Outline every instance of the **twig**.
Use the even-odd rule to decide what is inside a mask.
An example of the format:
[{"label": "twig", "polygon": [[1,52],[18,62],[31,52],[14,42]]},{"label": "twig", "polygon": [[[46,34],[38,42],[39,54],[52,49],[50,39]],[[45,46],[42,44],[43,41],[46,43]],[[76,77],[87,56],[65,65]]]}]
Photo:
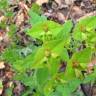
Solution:
[{"label": "twig", "polygon": [[73,2],[69,9],[68,13],[66,17],[66,19],[67,21],[69,17],[73,8],[74,4]]}]

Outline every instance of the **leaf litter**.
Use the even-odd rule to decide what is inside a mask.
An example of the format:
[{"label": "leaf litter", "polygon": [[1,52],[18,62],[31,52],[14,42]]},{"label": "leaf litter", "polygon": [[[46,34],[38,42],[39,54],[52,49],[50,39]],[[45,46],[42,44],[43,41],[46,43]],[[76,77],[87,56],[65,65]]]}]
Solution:
[{"label": "leaf litter", "polygon": [[[9,9],[13,11],[13,17],[8,19],[0,9],[0,22],[4,21],[7,25],[11,24],[16,24],[17,28],[17,29],[13,31],[15,31],[17,35],[18,38],[18,35],[21,43],[21,45],[27,46],[25,45],[27,44],[26,42],[34,41],[35,42],[34,40],[30,40],[30,38],[26,35],[24,33],[25,29],[32,27],[28,22],[29,17],[30,18],[28,13],[30,9],[31,8],[33,3],[35,2],[39,5],[40,5],[42,10],[41,15],[43,15],[47,17],[48,19],[52,20],[61,24],[64,24],[66,21],[67,20],[71,19],[75,23],[82,19],[83,18],[85,18],[89,16],[96,16],[96,0],[53,0],[55,1],[49,0],[50,1],[46,0],[18,0],[18,3],[17,0],[8,0],[10,6]],[[9,64],[4,62],[5,61],[0,61],[0,95],[3,96],[7,96],[6,93],[6,89],[11,88],[12,88],[13,84],[15,86],[13,92],[15,95],[13,96],[21,96],[21,94],[25,89],[24,85],[21,82],[17,81],[13,81],[12,79],[14,75],[14,72]],[[7,35],[8,34],[7,29],[5,26],[4,28],[0,28],[0,52],[3,52],[10,43],[11,41]],[[90,62],[88,67],[88,71],[91,72],[93,68],[96,63],[96,58]],[[95,86],[93,89],[94,91],[96,88]],[[95,90],[94,93],[96,92]],[[96,95],[91,95],[94,96]]]}]

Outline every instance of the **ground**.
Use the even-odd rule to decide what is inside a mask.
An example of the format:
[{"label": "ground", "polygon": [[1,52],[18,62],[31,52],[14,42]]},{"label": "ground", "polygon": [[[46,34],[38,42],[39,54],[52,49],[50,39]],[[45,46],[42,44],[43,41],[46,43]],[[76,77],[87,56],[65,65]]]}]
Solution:
[{"label": "ground", "polygon": [[[4,29],[0,28],[0,51],[1,53],[9,46],[11,41],[9,37],[8,38],[8,33],[9,29],[7,25],[11,24],[11,23],[16,25],[17,30],[15,35],[17,35],[20,40],[21,41],[17,43],[19,43],[23,46],[25,46],[31,41],[30,38],[24,32],[25,29],[32,27],[28,22],[28,21],[30,18],[29,14],[28,13],[31,8],[33,3],[36,3],[41,6],[41,10],[40,14],[43,16],[45,16],[49,19],[59,23],[62,24],[64,24],[67,20],[71,19],[72,20],[74,25],[80,20],[87,17],[92,16],[96,16],[96,0],[48,0],[36,0],[38,1],[32,0],[19,0],[18,2],[15,0],[8,0],[9,4],[8,10],[11,10],[14,14],[12,18],[8,17],[6,17],[4,11],[0,10],[0,24],[3,20],[6,24],[5,23],[6,27]],[[0,88],[0,96],[8,96],[5,94],[5,90],[8,89],[14,82],[15,88],[13,90],[14,95],[11,96],[20,96],[21,93],[24,89],[24,85],[22,84],[18,81],[12,81],[12,77],[16,74],[15,73],[10,64],[8,64],[3,61],[1,61],[0,64],[0,80],[4,81],[3,82],[2,88]],[[87,85],[82,85],[82,88],[86,95],[87,96],[96,96],[96,88],[95,84],[92,88],[90,86],[86,84]],[[93,91],[91,92],[89,92],[89,90]],[[96,59],[93,61],[96,62]],[[90,93],[86,94],[88,92]],[[5,11],[6,13],[6,10]]]}]

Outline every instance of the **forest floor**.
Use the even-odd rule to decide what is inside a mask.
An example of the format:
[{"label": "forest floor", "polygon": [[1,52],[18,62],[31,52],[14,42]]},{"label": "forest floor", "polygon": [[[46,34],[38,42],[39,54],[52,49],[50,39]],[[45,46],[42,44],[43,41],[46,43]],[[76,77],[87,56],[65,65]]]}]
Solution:
[{"label": "forest floor", "polygon": [[[0,22],[4,20],[5,22],[6,20],[6,25],[10,24],[10,22],[14,23],[17,27],[17,31],[16,34],[20,37],[21,43],[22,45],[26,45],[30,40],[31,39],[27,37],[25,33],[24,35],[24,30],[27,28],[32,27],[28,22],[29,17],[30,18],[28,14],[28,11],[31,9],[32,5],[34,2],[41,6],[41,11],[42,9],[41,15],[45,16],[49,19],[59,23],[62,24],[67,20],[71,19],[75,25],[79,20],[80,20],[87,17],[92,16],[96,16],[96,0],[48,0],[50,1],[46,0],[19,0],[19,2],[16,1],[18,0],[8,0],[10,6],[9,7],[13,12],[14,13],[14,17],[10,18],[6,18],[4,15],[4,14],[0,9]],[[0,96],[7,96],[5,95],[5,91],[10,85],[11,87],[12,82],[10,82],[14,74],[14,72],[10,65],[9,64],[5,64],[5,62],[0,62],[0,79],[4,80],[3,81],[3,88],[0,89]],[[3,52],[6,47],[10,44],[10,38],[8,38],[6,34],[8,30],[7,25],[5,30],[0,28],[0,52]],[[20,96],[20,94],[22,91],[24,87],[19,83],[21,82],[15,81],[14,82],[16,86],[13,91],[15,95],[13,96]],[[94,91],[94,92],[95,95],[92,96],[96,96],[96,91]],[[87,87],[87,92],[89,91],[88,88],[90,87]],[[96,88],[95,88],[92,90],[96,90]]]}]

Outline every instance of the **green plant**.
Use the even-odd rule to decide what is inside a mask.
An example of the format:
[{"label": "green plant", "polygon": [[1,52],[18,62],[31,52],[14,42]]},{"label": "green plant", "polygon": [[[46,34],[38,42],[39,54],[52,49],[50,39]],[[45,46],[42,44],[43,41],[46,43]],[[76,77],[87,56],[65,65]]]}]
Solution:
[{"label": "green plant", "polygon": [[43,42],[37,46],[33,44],[28,45],[26,48],[13,44],[6,48],[4,52],[1,54],[0,59],[5,61],[11,64],[14,69],[16,73],[15,77],[12,79],[16,80],[20,80],[24,85],[28,87],[28,88],[23,94],[22,92],[22,96],[28,96],[28,94],[33,94],[33,96],[71,96],[71,95],[78,87],[81,83],[86,83],[90,81],[94,81],[96,77],[96,70],[94,66],[94,72],[90,74],[86,75],[82,73],[82,71],[86,71],[89,63],[95,56],[93,55],[96,54],[96,26],[95,21],[96,23],[96,17],[94,16],[81,20],[74,27],[72,21],[70,20],[61,25],[53,21],[47,20],[43,15],[43,17],[32,11],[29,15],[31,15],[31,24],[33,24],[32,28],[27,30],[26,34],[33,38],[38,42]]}]

